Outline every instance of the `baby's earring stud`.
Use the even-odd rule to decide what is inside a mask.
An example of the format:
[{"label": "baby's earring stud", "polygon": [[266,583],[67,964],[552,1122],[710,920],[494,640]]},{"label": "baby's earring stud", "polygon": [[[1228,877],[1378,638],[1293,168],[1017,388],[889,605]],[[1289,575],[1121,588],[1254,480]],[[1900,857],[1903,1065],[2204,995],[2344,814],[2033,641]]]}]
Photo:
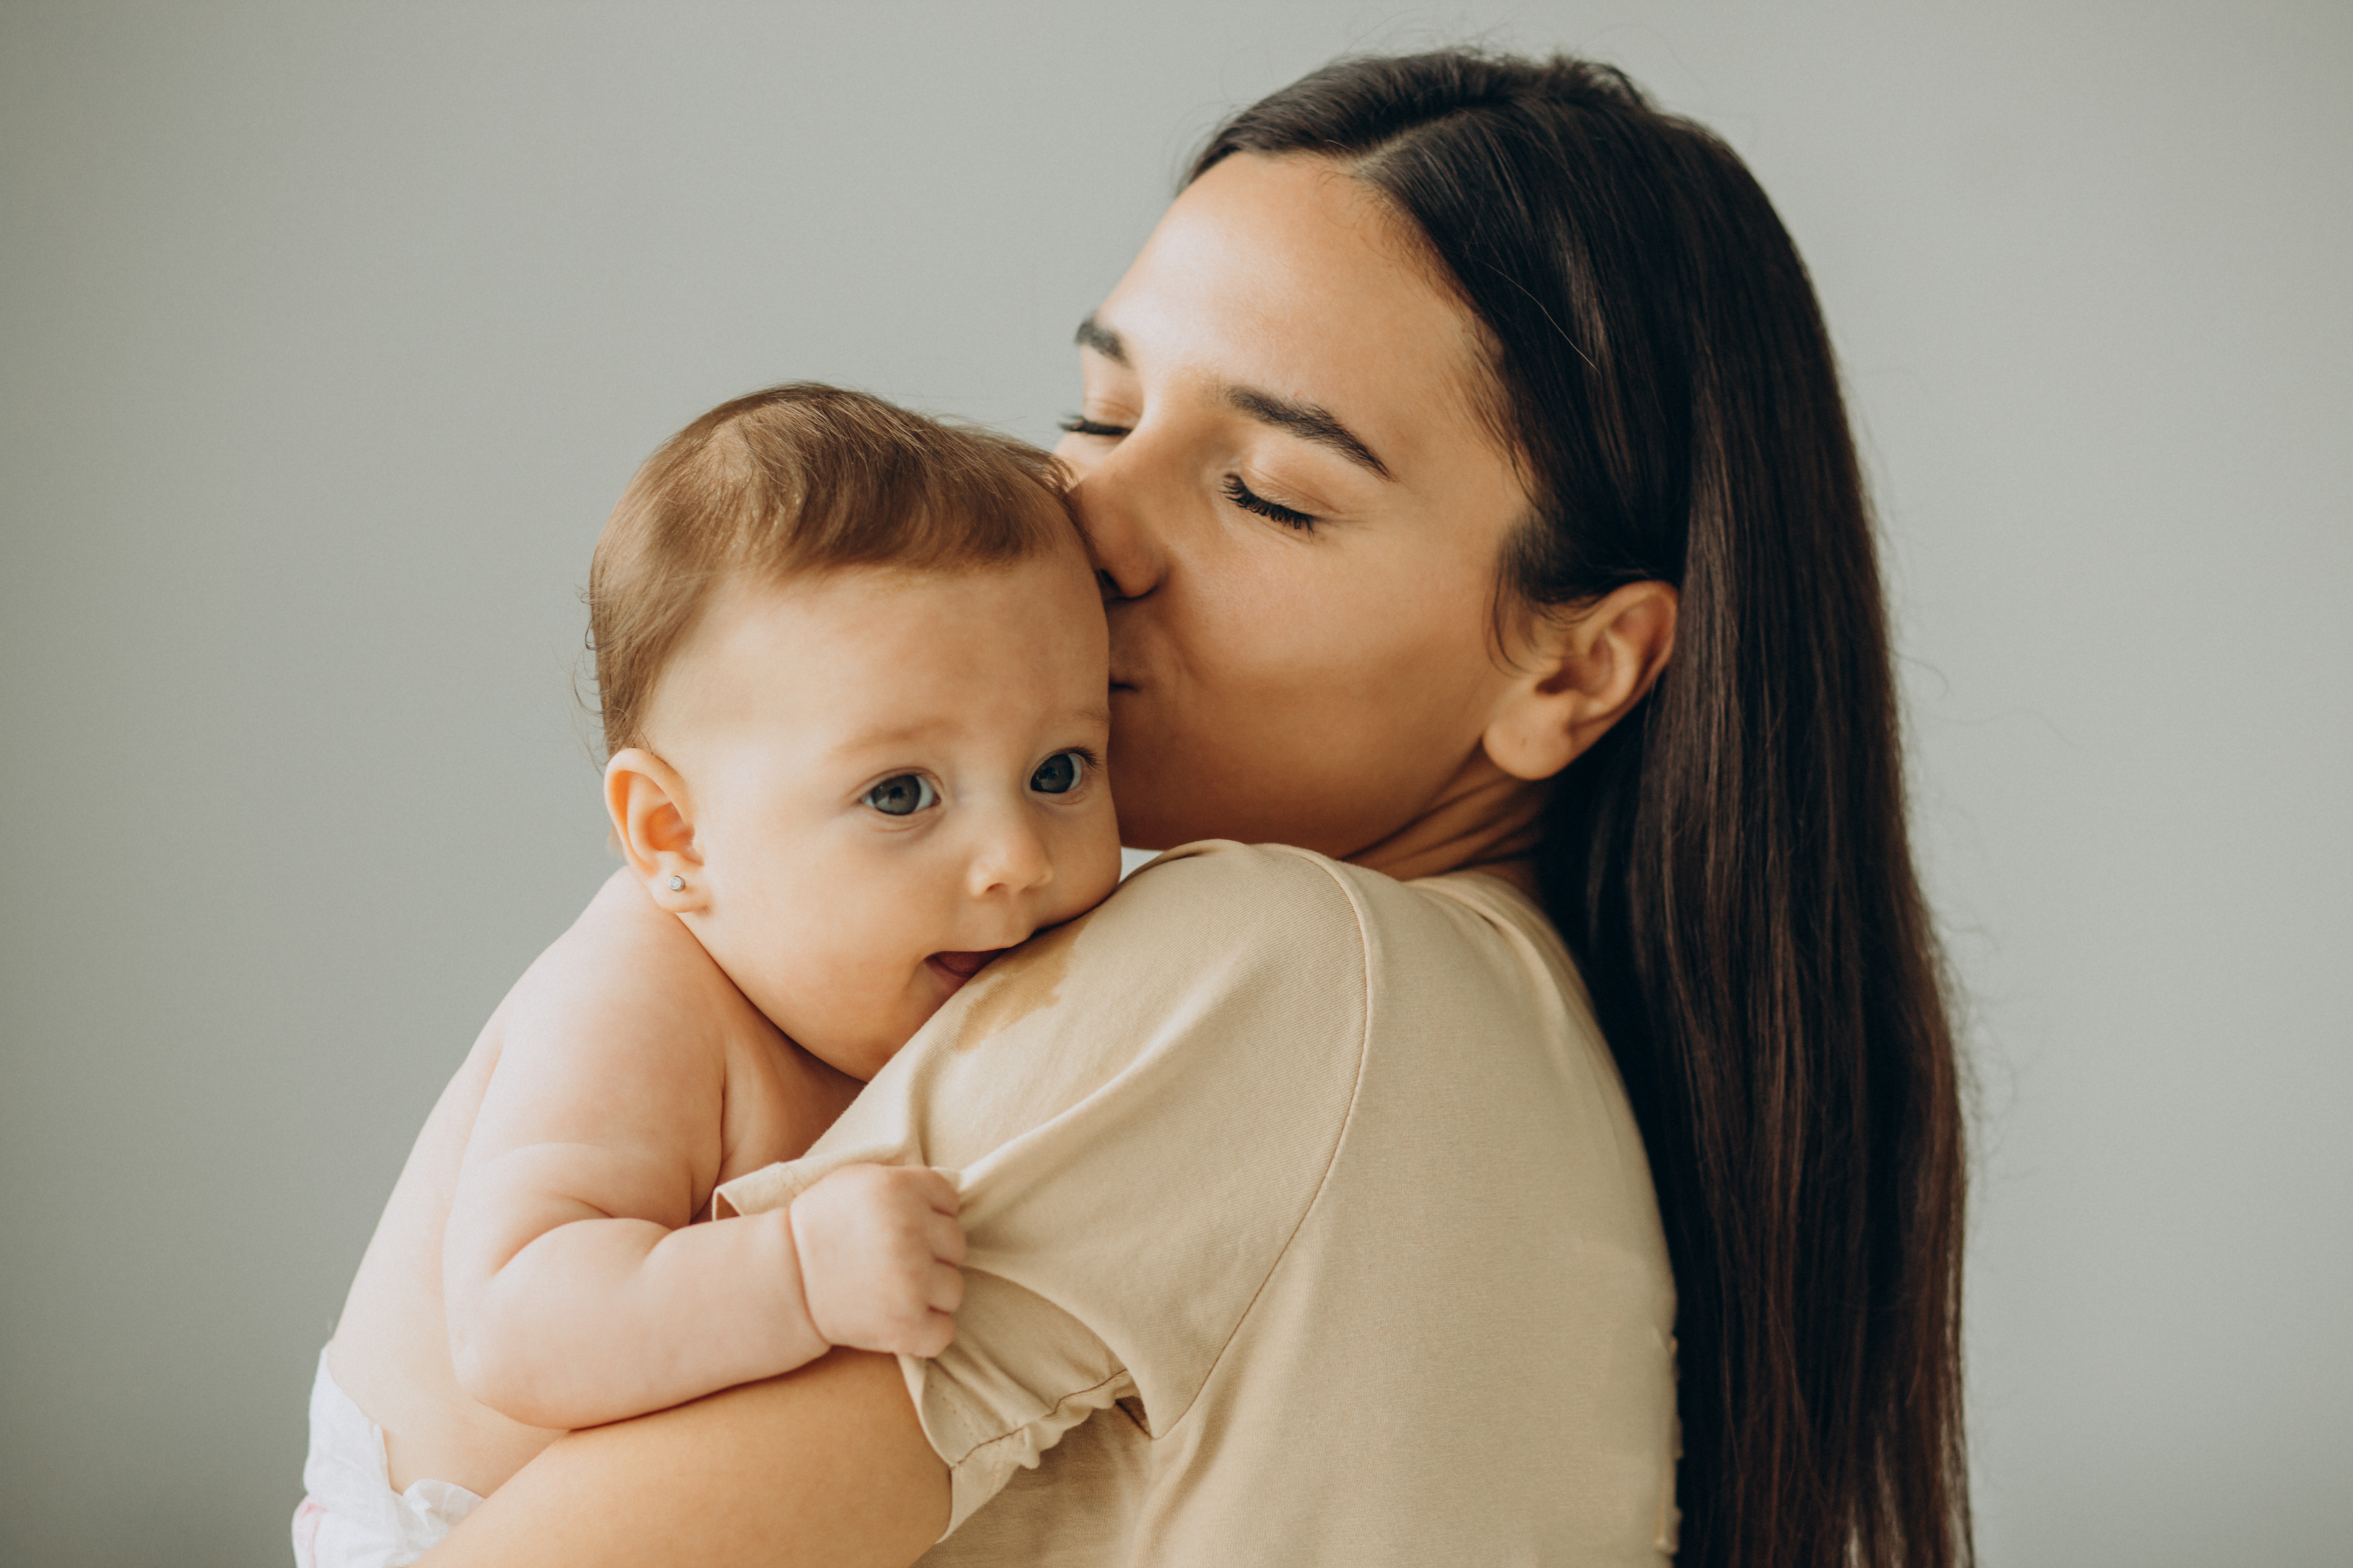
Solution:
[{"label": "baby's earring stud", "polygon": [[667,886],[669,889],[674,892],[683,890],[685,885],[682,877],[674,875],[668,879]]}]

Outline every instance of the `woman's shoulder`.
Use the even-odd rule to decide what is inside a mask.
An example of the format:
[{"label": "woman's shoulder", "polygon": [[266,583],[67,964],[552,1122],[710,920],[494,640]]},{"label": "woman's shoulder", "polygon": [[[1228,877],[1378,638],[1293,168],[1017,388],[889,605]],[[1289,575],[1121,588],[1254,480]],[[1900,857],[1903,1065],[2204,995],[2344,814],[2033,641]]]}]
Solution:
[{"label": "woman's shoulder", "polygon": [[1533,975],[1581,993],[1572,964],[1546,918],[1533,901],[1500,879],[1468,872],[1406,882],[1297,847],[1209,840],[1173,848],[1136,871],[1094,915],[1087,944],[1099,958],[1162,959],[1176,946],[1196,956],[1280,954],[1282,969],[1297,973],[1303,960],[1316,959],[1327,982],[1332,966],[1353,963],[1369,984],[1384,973],[1472,966],[1497,974]]},{"label": "woman's shoulder", "polygon": [[1271,929],[1290,931],[1305,940],[1345,936],[1353,941],[1370,929],[1447,925],[1457,885],[1486,879],[1454,877],[1407,882],[1295,846],[1205,839],[1170,849],[1137,869],[1115,891],[1103,910],[1117,910],[1122,926],[1189,928],[1193,922],[1211,919],[1210,929],[1247,939]]},{"label": "woman's shoulder", "polygon": [[1290,846],[1214,839],[1191,842],[1162,852],[1124,879],[1111,901],[1133,909],[1141,919],[1171,915],[1189,904],[1214,904],[1243,914],[1326,903],[1339,895],[1336,873],[1347,868],[1317,853]]}]

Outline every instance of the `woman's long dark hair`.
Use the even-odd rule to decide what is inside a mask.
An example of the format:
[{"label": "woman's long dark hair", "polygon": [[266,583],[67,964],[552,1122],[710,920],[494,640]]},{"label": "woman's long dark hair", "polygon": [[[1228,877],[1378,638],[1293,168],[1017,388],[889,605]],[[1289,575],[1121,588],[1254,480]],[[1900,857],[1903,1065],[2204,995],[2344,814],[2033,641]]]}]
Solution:
[{"label": "woman's long dark hair", "polygon": [[1766,195],[1734,153],[1702,128],[1659,112],[1616,70],[1565,58],[1541,61],[1450,51],[1336,62],[1235,115],[1196,160],[1193,178],[1233,153],[1324,155],[1354,171],[1415,226],[1490,338],[1496,424],[1519,459],[1535,510],[1500,563],[1505,604],[1567,608],[1640,579],[1678,584],[1682,601],[1672,658],[1651,696],[1560,778],[1548,805],[1538,864],[1548,910],[1578,958],[1647,1142],[1678,1289],[1685,1563],[1947,1568],[1971,1560],[1958,1361],[1964,1173],[1961,1100],[1940,966],[1908,847],[1899,724],[1871,521],[1830,347],[1807,272]]}]

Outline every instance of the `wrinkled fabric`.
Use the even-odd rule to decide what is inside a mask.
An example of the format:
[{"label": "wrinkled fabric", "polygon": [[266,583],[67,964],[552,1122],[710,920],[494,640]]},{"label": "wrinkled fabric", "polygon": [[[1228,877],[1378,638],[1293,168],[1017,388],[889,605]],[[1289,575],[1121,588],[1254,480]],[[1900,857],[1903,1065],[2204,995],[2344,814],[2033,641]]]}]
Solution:
[{"label": "wrinkled fabric", "polygon": [[970,1245],[956,1339],[939,1359],[901,1361],[924,1433],[952,1473],[951,1530],[927,1563],[1155,1567],[1241,1562],[1353,1568],[1385,1563],[1662,1564],[1673,1548],[1673,1290],[1645,1151],[1570,957],[1534,903],[1499,880],[1470,873],[1406,884],[1298,849],[1206,843],[1162,856],[1094,910],[989,966],[925,1026],[806,1156],[730,1182],[714,1200],[720,1213],[773,1209],[833,1168],[859,1161],[931,1164],[955,1177]]},{"label": "wrinkled fabric", "polygon": [[435,1479],[419,1479],[397,1494],[390,1488],[384,1435],[332,1378],[322,1350],[310,1405],[311,1443],[302,1475],[307,1493],[293,1519],[293,1545],[297,1568],[405,1568],[423,1556],[483,1500],[462,1487]]}]

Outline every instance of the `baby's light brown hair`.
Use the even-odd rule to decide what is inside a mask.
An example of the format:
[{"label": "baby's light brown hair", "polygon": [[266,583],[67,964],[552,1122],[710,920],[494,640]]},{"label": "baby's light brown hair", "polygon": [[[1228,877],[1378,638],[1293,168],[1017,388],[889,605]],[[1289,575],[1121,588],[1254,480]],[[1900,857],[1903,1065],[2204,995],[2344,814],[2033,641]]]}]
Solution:
[{"label": "baby's light brown hair", "polygon": [[644,743],[647,710],[660,676],[723,581],[740,573],[774,584],[804,574],[865,566],[949,573],[1010,564],[1075,542],[1060,468],[1048,453],[1009,437],[924,417],[862,393],[811,383],[792,383],[736,398],[708,412],[667,441],[634,475],[596,545],[587,595],[597,696],[607,753]]}]

